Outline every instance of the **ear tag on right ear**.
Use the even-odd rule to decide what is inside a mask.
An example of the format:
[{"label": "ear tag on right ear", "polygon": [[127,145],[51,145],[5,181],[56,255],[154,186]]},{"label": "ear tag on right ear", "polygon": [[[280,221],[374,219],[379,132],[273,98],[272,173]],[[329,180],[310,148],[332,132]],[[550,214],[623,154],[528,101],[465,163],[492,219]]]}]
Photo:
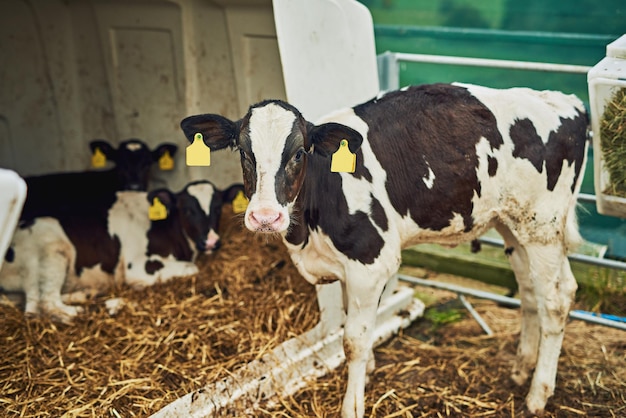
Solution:
[{"label": "ear tag on right ear", "polygon": [[148,216],[150,220],[155,221],[166,219],[168,215],[167,213],[167,209],[159,199],[158,197],[154,197],[152,205],[150,205],[148,212]]},{"label": "ear tag on right ear", "polygon": [[169,150],[166,150],[163,155],[159,158],[158,162],[159,166],[159,169],[163,171],[168,171],[173,170],[174,166],[174,161],[170,154]]},{"label": "ear tag on right ear", "polygon": [[356,163],[356,155],[350,152],[348,145],[348,141],[345,139],[341,139],[339,149],[332,155],[331,166],[331,172],[345,172],[352,173],[355,171]]},{"label": "ear tag on right ear", "polygon": [[249,202],[245,195],[243,191],[239,191],[233,200],[232,204],[233,210],[233,212],[237,214],[245,212],[247,208]]},{"label": "ear tag on right ear", "polygon": [[92,155],[91,160],[91,164],[93,168],[101,168],[105,167],[106,163],[106,158],[105,154],[101,151],[99,147],[96,147]]},{"label": "ear tag on right ear", "polygon": [[186,147],[186,164],[189,166],[210,166],[210,148],[204,143],[202,133],[196,133],[194,137],[193,143]]}]

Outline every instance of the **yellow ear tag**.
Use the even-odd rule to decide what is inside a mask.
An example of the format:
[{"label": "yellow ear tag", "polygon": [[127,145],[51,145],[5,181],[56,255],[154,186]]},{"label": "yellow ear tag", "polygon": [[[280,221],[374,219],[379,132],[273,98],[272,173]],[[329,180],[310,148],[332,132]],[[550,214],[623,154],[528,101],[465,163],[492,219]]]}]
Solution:
[{"label": "yellow ear tag", "polygon": [[159,162],[158,160],[160,170],[167,171],[173,170],[174,166],[174,161],[169,152],[169,150],[166,150],[163,155],[159,158]]},{"label": "yellow ear tag", "polygon": [[157,197],[153,197],[153,202],[148,211],[148,216],[150,220],[155,221],[162,220],[167,218],[167,209]]},{"label": "yellow ear tag", "polygon": [[245,195],[244,195],[243,191],[239,191],[233,200],[232,205],[234,214],[235,213],[242,213],[246,211],[249,202]]},{"label": "yellow ear tag", "polygon": [[193,143],[186,147],[186,164],[189,166],[210,166],[210,148],[206,146],[203,140],[203,137],[201,133],[196,133],[194,137]]},{"label": "yellow ear tag", "polygon": [[101,168],[105,167],[106,163],[106,157],[104,153],[99,149],[101,148],[96,147],[92,155],[91,160],[91,164],[93,168]]},{"label": "yellow ear tag", "polygon": [[355,171],[356,163],[356,155],[350,152],[348,145],[348,141],[342,138],[339,149],[332,155],[331,166],[331,172],[347,172],[352,173]]}]

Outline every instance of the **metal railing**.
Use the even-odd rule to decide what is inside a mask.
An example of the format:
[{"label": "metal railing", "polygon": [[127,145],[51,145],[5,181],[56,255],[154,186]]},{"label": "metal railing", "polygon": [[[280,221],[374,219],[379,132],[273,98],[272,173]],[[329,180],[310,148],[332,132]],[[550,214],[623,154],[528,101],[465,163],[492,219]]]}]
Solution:
[{"label": "metal railing", "polygon": [[446,56],[422,54],[401,53],[388,51],[378,56],[378,66],[381,84],[381,90],[385,91],[396,90],[400,88],[399,76],[400,72],[399,62],[404,62],[470,66],[509,69],[580,74],[586,74],[592,67],[588,66],[550,63],[520,61],[451,56]]}]

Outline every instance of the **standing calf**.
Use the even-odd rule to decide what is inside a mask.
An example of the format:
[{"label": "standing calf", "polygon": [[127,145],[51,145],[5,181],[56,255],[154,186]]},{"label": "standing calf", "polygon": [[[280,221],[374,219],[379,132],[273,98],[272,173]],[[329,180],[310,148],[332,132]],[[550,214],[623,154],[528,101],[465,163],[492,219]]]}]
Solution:
[{"label": "standing calf", "polygon": [[[503,90],[460,84],[439,84],[411,87],[329,115],[318,126],[306,121],[295,107],[276,99],[253,105],[243,119],[234,122],[218,115],[192,115],[180,123],[190,142],[197,131],[203,134],[205,143],[214,150],[228,147],[239,148],[246,193],[250,200],[243,222],[252,231],[281,235],[299,272],[313,285],[339,279],[345,289],[347,314],[343,341],[348,367],[348,382],[342,408],[342,417],[361,417],[364,413],[364,389],[367,372],[374,368],[372,347],[377,308],[384,286],[400,265],[402,248],[425,242],[454,245],[476,238],[494,226],[513,250],[509,256],[519,287],[522,302],[521,337],[511,376],[520,385],[533,375],[525,406],[534,414],[542,411],[553,392],[564,327],[577,285],[565,254],[579,242],[575,208],[586,157],[587,119],[583,105],[576,97],[554,92],[518,88]],[[354,173],[331,172],[331,156],[345,138],[357,159]]]}]

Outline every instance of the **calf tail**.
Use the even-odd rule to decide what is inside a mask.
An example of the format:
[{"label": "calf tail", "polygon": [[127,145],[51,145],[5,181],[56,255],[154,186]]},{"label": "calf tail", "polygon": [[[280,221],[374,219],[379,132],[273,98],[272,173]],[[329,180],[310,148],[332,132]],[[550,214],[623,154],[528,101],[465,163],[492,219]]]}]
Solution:
[{"label": "calf tail", "polygon": [[572,252],[578,248],[582,244],[584,240],[579,231],[577,218],[576,209],[578,205],[574,202],[575,203],[571,205],[567,216],[565,230],[565,246],[567,253]]},{"label": "calf tail", "polygon": [[581,166],[580,172],[576,181],[566,220],[564,241],[567,252],[572,252],[582,244],[584,240],[579,231],[577,215],[576,211],[579,206],[578,203],[578,197],[584,176],[587,159],[589,143],[589,140],[585,141],[584,156]]}]

